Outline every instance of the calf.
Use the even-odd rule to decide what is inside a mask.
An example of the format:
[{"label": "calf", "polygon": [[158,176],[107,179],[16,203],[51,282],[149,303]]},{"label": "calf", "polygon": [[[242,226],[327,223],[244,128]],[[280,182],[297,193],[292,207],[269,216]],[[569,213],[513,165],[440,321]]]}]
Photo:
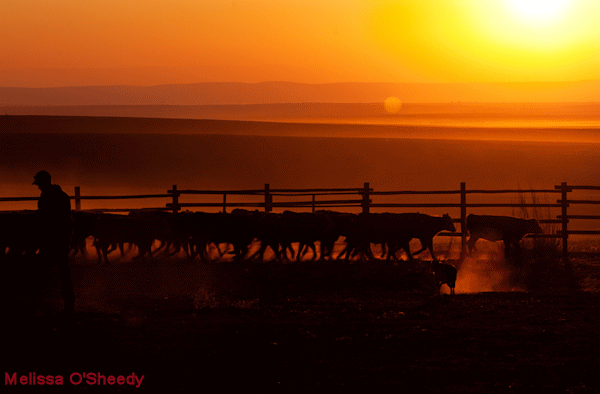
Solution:
[{"label": "calf", "polygon": [[504,242],[505,250],[505,256],[509,257],[519,250],[519,242],[526,234],[533,233],[543,233],[536,219],[523,219],[505,216],[477,215],[471,214],[467,216],[467,228],[470,234],[470,237],[467,243],[470,255],[474,249],[476,241],[480,238],[495,242],[501,240]]},{"label": "calf", "polygon": [[447,284],[450,289],[452,295],[455,294],[455,287],[457,276],[457,269],[453,265],[442,263],[440,263],[434,259],[431,269],[434,274],[435,282],[438,289],[438,293],[440,293],[441,287],[443,284]]}]

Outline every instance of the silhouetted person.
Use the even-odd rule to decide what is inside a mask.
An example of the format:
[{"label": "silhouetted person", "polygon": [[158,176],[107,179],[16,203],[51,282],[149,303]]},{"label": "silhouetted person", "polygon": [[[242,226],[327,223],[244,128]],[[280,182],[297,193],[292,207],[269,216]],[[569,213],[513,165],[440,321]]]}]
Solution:
[{"label": "silhouetted person", "polygon": [[41,192],[38,202],[38,212],[40,220],[40,255],[43,259],[43,263],[48,264],[53,263],[57,264],[62,296],[64,304],[64,315],[74,315],[74,303],[75,299],[68,259],[72,229],[72,222],[70,198],[59,186],[51,183],[51,175],[45,171],[39,171],[34,177],[33,184],[38,186]]}]

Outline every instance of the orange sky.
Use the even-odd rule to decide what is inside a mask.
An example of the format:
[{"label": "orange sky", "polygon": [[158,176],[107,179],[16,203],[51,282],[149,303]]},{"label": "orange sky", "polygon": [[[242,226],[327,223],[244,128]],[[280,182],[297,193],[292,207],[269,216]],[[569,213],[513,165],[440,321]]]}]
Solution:
[{"label": "orange sky", "polygon": [[145,85],[215,81],[257,82],[275,80],[314,83],[339,82],[453,82],[570,81],[600,78],[600,0],[521,0],[521,7],[512,0],[202,0],[3,0],[0,18],[0,71],[0,86],[50,86],[84,84],[122,84]]}]

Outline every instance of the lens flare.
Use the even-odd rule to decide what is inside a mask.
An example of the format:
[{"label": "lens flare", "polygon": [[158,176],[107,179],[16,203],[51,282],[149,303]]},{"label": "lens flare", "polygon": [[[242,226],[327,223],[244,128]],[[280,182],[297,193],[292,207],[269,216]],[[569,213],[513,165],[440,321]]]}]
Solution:
[{"label": "lens flare", "polygon": [[396,97],[388,97],[384,102],[384,107],[387,112],[393,114],[398,113],[400,110],[402,105],[400,100]]}]

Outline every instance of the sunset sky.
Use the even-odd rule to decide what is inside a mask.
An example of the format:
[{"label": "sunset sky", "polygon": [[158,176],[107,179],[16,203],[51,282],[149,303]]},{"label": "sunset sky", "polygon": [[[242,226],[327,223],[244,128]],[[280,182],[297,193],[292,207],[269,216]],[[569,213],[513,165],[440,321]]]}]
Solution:
[{"label": "sunset sky", "polygon": [[222,0],[3,0],[0,15],[0,71],[0,86],[59,86],[63,84],[120,84],[147,85],[217,81],[256,82],[279,80],[310,83],[345,82],[465,82],[546,81],[574,81],[600,78],[600,0],[245,0],[228,1]]}]

